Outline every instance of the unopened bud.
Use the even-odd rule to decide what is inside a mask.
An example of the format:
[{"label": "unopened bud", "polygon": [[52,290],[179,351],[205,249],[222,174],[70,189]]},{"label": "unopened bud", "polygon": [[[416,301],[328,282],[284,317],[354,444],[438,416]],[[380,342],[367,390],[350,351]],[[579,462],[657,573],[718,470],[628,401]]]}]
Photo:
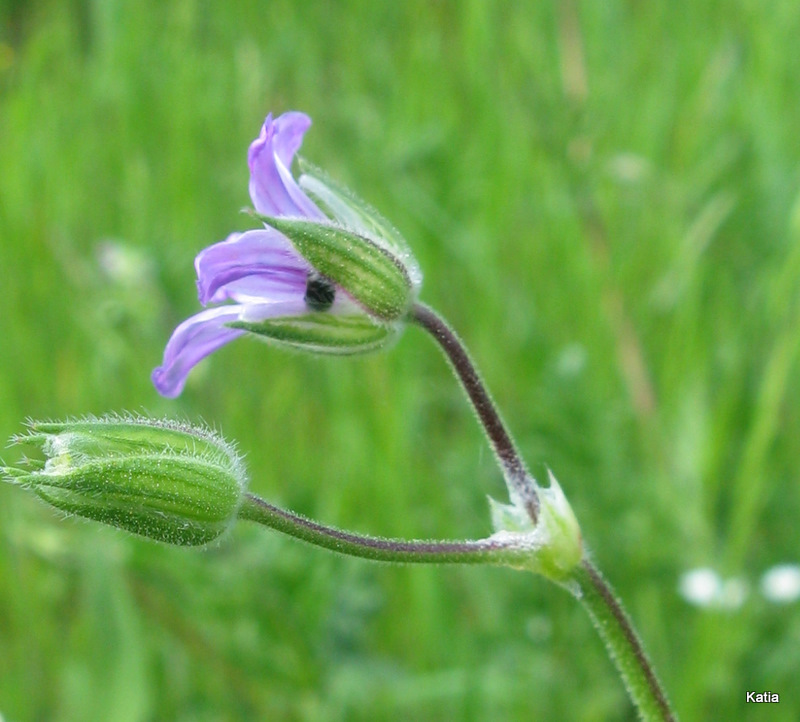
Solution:
[{"label": "unopened bud", "polygon": [[105,523],[154,540],[184,546],[203,545],[221,536],[234,523],[245,489],[245,469],[233,447],[212,431],[170,421],[135,417],[108,417],[60,423],[30,422],[28,434],[13,440],[39,448],[45,460],[28,460],[28,467],[0,467],[0,472],[7,480],[28,488],[46,502],[66,513]]}]

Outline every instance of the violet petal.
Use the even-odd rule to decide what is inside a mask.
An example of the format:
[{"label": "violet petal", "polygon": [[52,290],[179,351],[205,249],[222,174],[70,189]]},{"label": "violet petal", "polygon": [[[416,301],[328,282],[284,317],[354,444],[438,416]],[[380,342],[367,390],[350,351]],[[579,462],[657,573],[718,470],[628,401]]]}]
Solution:
[{"label": "violet petal", "polygon": [[259,136],[251,145],[248,152],[248,162],[250,170],[250,196],[257,211],[265,215],[303,217],[323,220],[325,216],[297,185],[289,170],[294,156],[311,121],[305,114],[293,112],[282,115],[273,121],[271,114],[267,116]]},{"label": "violet petal", "polygon": [[268,300],[274,295],[277,300],[293,295],[303,295],[309,265],[293,248],[286,238],[271,228],[231,234],[226,240],[208,247],[199,253],[195,260],[199,300],[204,304],[225,300],[230,298],[239,301],[256,296],[263,300]]},{"label": "violet petal", "polygon": [[224,324],[234,321],[239,317],[241,306],[229,305],[203,311],[191,317],[179,325],[173,333],[165,348],[163,364],[152,371],[152,380],[157,390],[164,396],[172,398],[177,397],[182,391],[189,371],[204,358],[221,347],[244,333],[244,331],[228,328]]}]

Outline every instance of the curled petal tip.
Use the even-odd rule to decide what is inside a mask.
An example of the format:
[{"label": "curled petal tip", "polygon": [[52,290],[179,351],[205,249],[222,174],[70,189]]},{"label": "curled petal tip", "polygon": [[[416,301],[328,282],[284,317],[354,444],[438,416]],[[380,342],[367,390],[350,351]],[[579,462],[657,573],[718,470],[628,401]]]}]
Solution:
[{"label": "curled petal tip", "polygon": [[163,364],[152,371],[151,378],[160,395],[170,398],[178,396],[183,389],[188,374],[193,367],[207,356],[243,333],[226,325],[239,317],[242,307],[238,305],[229,305],[205,310],[186,320],[175,329],[165,349]]},{"label": "curled petal tip", "polygon": [[159,394],[167,398],[175,398],[180,395],[185,385],[186,377],[175,379],[171,379],[165,366],[159,366],[154,369],[151,374],[151,379]]},{"label": "curled petal tip", "polygon": [[248,163],[250,170],[250,194],[254,206],[258,212],[270,215],[294,216],[321,219],[324,215],[299,187],[290,173],[291,163],[302,142],[305,133],[311,123],[310,118],[302,113],[291,112],[280,116],[274,120],[268,115],[258,137],[251,145],[248,151]]}]

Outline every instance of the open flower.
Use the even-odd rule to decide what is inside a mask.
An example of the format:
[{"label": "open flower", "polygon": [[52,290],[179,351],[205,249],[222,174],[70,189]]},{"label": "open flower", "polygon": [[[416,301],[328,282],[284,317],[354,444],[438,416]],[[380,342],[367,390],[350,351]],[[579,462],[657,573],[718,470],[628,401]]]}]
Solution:
[{"label": "open flower", "polygon": [[203,305],[221,303],[192,316],[177,327],[165,348],[163,365],[153,370],[152,379],[160,394],[171,398],[181,393],[189,371],[206,356],[241,335],[251,333],[277,343],[316,353],[349,354],[369,352],[385,346],[396,334],[420,286],[421,274],[402,237],[374,210],[316,170],[308,167],[297,183],[290,172],[291,163],[311,122],[303,113],[289,112],[274,119],[268,115],[259,136],[249,147],[250,194],[257,216],[267,224],[264,228],[231,234],[227,239],[200,252],[195,260],[199,298]]}]

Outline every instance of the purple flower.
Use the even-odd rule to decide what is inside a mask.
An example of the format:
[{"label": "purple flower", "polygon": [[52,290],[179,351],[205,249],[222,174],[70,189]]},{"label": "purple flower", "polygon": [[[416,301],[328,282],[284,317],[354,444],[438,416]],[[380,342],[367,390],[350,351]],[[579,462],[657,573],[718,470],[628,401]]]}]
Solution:
[{"label": "purple flower", "polygon": [[[383,282],[401,286],[404,302],[419,285],[420,277],[412,257],[394,230],[356,199],[313,174],[301,177],[309,192],[327,207],[330,219],[296,182],[290,171],[292,161],[312,120],[304,114],[290,111],[274,119],[268,114],[258,138],[249,146],[248,159],[250,173],[249,192],[256,211],[267,223],[281,224],[281,232],[272,227],[231,234],[226,240],[202,250],[195,259],[199,300],[203,305],[222,303],[192,316],[176,328],[165,349],[163,364],[153,371],[152,380],[160,394],[173,398],[181,393],[190,370],[206,356],[248,331],[285,345],[321,353],[358,353],[379,348],[395,332],[400,313],[382,314],[384,307],[373,301],[377,277],[379,300]],[[373,271],[374,267],[383,275],[379,279]]]}]

